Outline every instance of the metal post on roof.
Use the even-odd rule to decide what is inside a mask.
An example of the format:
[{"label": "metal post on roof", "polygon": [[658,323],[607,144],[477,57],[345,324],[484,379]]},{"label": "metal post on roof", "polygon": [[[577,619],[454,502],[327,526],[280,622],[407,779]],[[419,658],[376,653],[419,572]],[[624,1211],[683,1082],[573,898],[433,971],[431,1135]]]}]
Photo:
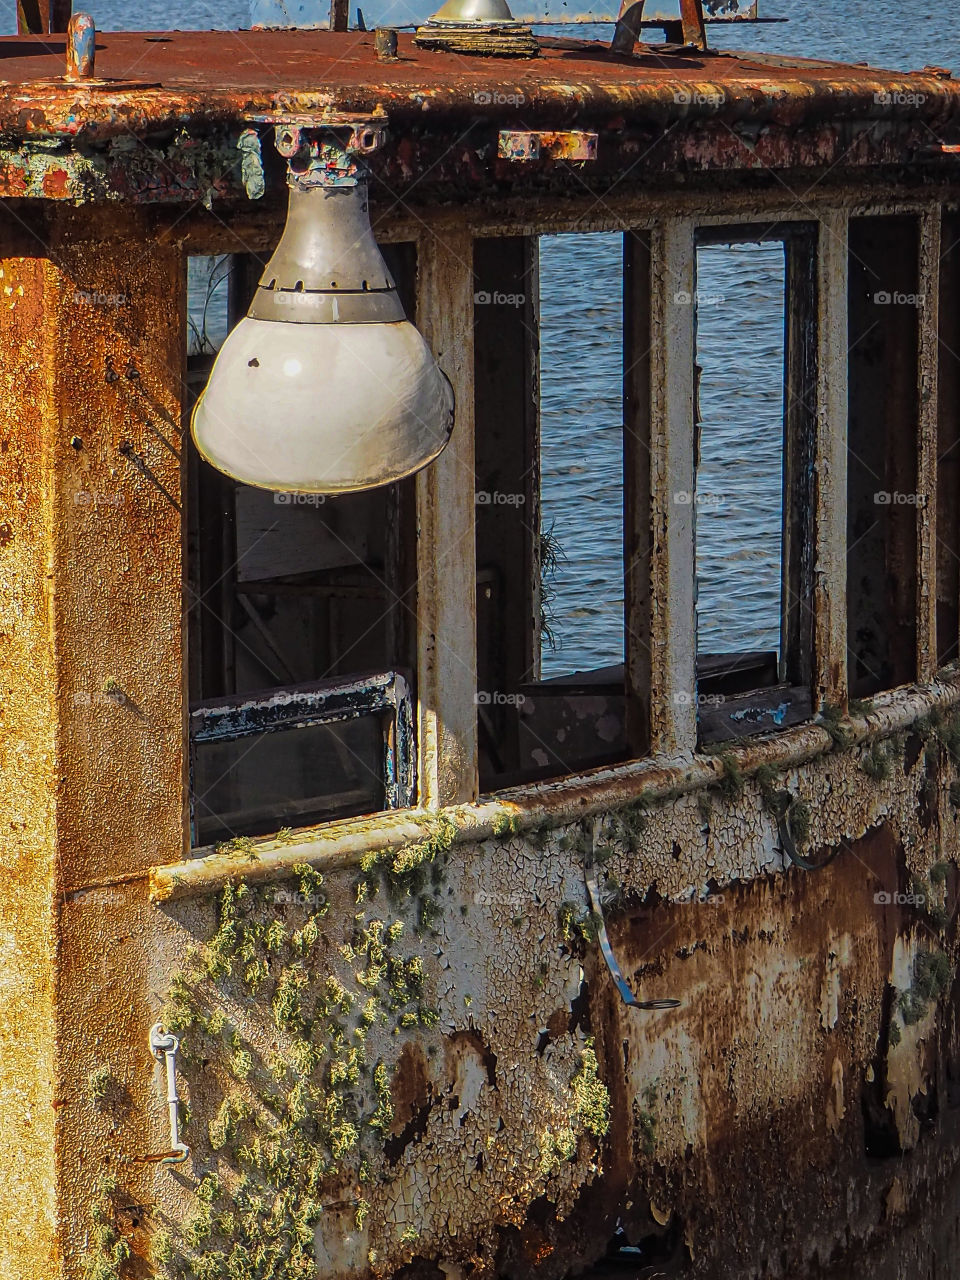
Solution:
[{"label": "metal post on roof", "polygon": [[[292,28],[315,29],[328,28],[335,31],[346,31],[348,27],[349,0],[250,0],[251,25],[255,28]],[[43,0],[20,0],[20,3],[43,3]]]},{"label": "metal post on roof", "polygon": [[71,0],[17,0],[17,34],[46,34],[56,32],[65,32],[71,15]]}]

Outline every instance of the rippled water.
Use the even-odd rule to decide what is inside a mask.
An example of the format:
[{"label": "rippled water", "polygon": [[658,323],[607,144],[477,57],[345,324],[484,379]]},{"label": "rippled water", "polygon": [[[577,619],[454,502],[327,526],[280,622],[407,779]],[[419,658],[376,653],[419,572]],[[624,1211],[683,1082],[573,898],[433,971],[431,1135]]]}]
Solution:
[{"label": "rippled water", "polygon": [[[698,483],[698,638],[701,649],[776,648],[779,636],[780,468],[783,260],[777,245],[701,250],[698,256],[698,357],[701,367],[701,460]],[[541,243],[543,330],[543,514],[558,555],[550,607],[557,648],[544,652],[544,673],[550,675],[619,661],[622,656],[622,446],[620,430],[620,244],[616,235],[548,236]],[[789,24],[709,29],[714,47],[739,47],[913,70],[930,63],[960,71],[960,42],[948,6],[884,0],[789,5],[785,0],[760,0],[764,16],[789,16]],[[90,6],[101,29],[230,28],[249,24],[248,6],[193,0],[181,5],[145,0],[134,6],[113,0],[95,0]],[[421,20],[437,6],[429,0],[378,0],[362,4],[367,24]],[[15,3],[0,0],[0,31],[15,31]],[[583,29],[583,33],[609,38],[609,27]],[[802,193],[797,193],[796,217],[804,217]],[[516,0],[514,12],[532,9]]]}]

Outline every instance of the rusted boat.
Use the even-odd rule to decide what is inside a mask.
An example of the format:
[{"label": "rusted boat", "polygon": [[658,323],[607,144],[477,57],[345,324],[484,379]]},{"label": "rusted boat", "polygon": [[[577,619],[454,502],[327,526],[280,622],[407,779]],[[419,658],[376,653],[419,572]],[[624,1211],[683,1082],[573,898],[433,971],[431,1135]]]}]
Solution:
[{"label": "rusted boat", "polygon": [[[942,68],[907,72],[708,50],[699,3],[665,20],[667,45],[645,45],[642,6],[626,6],[604,41],[546,37],[500,8],[445,12],[416,31],[349,31],[339,2],[330,29],[104,34],[61,8],[22,4],[22,35],[0,39],[0,187],[3,426],[0,430],[0,765],[3,775],[0,1276],[75,1280],[570,1276],[597,1265],[688,1277],[941,1277],[960,1269],[960,1042],[955,971],[960,740],[960,186],[960,88]],[[543,548],[539,516],[537,237],[600,230],[622,234],[624,661],[601,671],[541,679]],[[705,654],[696,643],[696,247],[757,241],[782,246],[785,269],[781,624],[775,651]],[[190,337],[187,294],[214,260],[229,279],[221,355]]]}]

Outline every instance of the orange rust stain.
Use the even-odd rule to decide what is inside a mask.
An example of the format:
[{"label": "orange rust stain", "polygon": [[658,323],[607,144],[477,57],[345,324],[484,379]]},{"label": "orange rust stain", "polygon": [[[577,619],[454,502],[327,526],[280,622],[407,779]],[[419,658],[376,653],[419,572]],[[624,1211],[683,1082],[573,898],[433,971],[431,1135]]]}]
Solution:
[{"label": "orange rust stain", "polygon": [[43,178],[43,189],[45,197],[53,199],[63,198],[68,195],[69,179],[67,171],[61,168],[47,171]]},{"label": "orange rust stain", "polygon": [[426,1060],[420,1046],[411,1041],[403,1046],[391,1084],[391,1092],[394,1108],[394,1119],[391,1132],[398,1137],[423,1108],[428,1106],[430,1101],[430,1083]]}]

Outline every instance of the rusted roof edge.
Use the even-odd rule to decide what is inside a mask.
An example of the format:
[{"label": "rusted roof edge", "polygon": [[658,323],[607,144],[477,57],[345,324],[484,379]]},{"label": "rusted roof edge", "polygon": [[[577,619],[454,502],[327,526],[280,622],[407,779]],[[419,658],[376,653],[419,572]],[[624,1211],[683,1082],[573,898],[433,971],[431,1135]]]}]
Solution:
[{"label": "rusted roof edge", "polygon": [[[453,806],[436,813],[417,809],[331,823],[284,841],[264,840],[237,852],[222,851],[150,869],[150,899],[161,902],[216,893],[229,882],[271,883],[295,877],[295,867],[306,864],[325,873],[359,865],[366,855],[400,849],[432,838],[440,829],[452,827],[452,843],[476,842],[512,832],[564,825],[643,800],[652,801],[700,790],[718,782],[725,769],[718,756],[701,754],[679,759],[647,759],[567,779],[513,789],[476,804]],[[845,721],[850,747],[899,733],[930,712],[960,705],[960,671],[947,674],[923,688],[911,686],[876,696],[869,711]],[[810,723],[773,735],[730,744],[723,752],[748,777],[765,765],[780,769],[798,766],[832,749],[834,740],[822,724]]]},{"label": "rusted roof edge", "polygon": [[631,82],[594,74],[588,78],[523,80],[523,110],[496,101],[516,90],[517,79],[493,74],[488,78],[490,103],[477,102],[476,82],[471,78],[458,85],[426,80],[419,84],[362,83],[305,90],[246,91],[209,89],[199,92],[177,88],[112,91],[81,99],[64,87],[10,86],[0,93],[0,139],[10,145],[57,138],[88,146],[119,137],[149,138],[172,130],[198,136],[222,126],[244,127],[254,115],[283,111],[318,115],[327,110],[366,113],[382,106],[394,128],[462,126],[466,118],[513,128],[547,122],[590,121],[617,116],[632,124],[682,125],[716,119],[731,123],[807,123],[859,121],[909,125],[922,121],[943,123],[960,113],[960,83],[924,73],[885,73],[865,69],[863,75],[830,78],[764,77],[751,72],[714,79],[677,74]]}]

